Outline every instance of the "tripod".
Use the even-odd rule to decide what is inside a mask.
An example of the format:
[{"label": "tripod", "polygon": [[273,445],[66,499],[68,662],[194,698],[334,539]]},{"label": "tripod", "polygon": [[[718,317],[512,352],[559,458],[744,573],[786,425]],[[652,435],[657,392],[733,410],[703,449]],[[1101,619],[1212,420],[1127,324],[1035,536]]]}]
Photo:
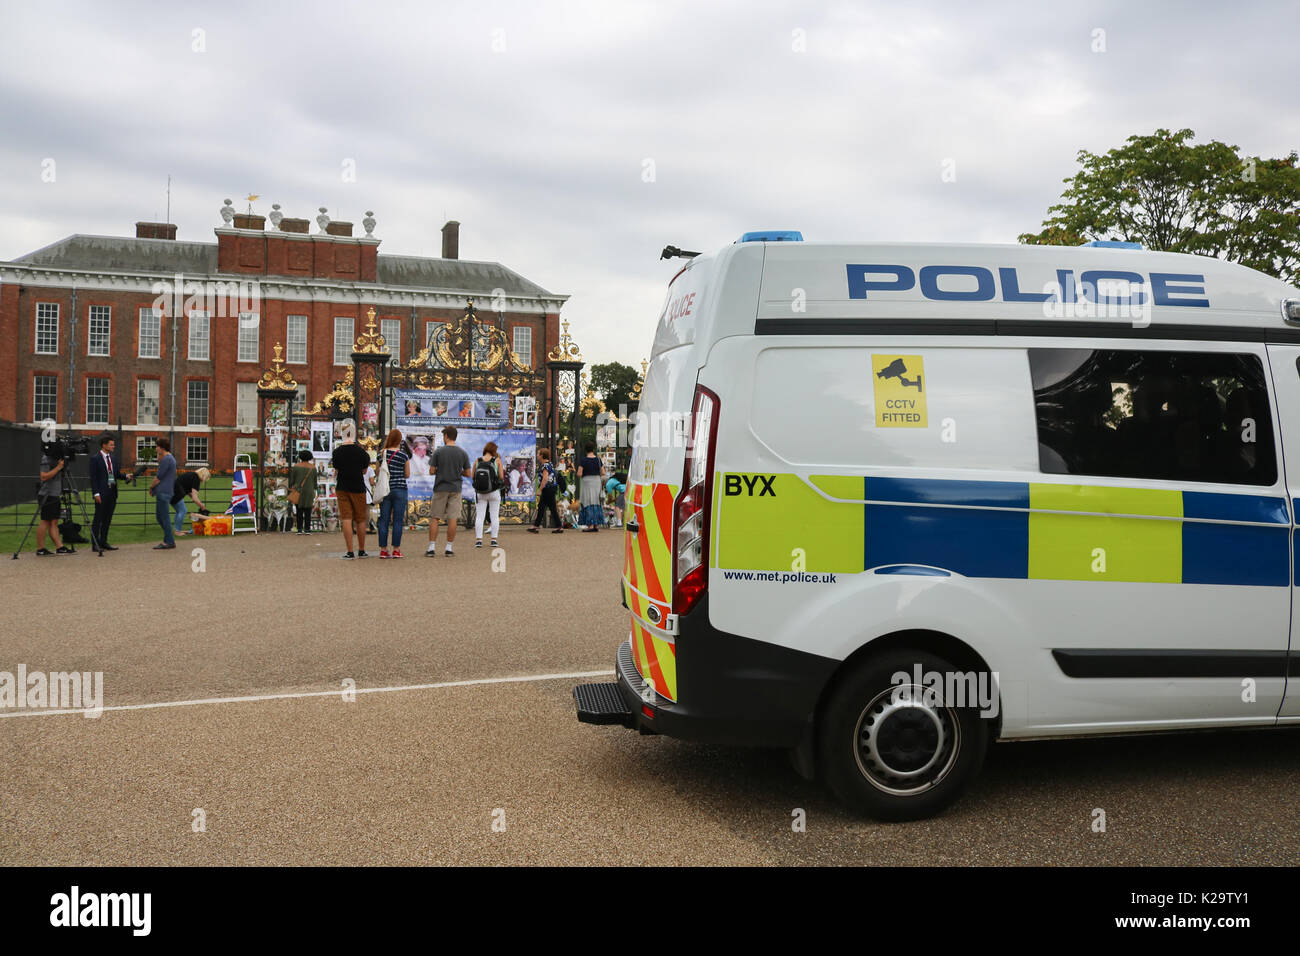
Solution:
[{"label": "tripod", "polygon": [[[60,495],[61,504],[60,517],[66,519],[63,525],[71,522],[73,501],[79,508],[84,522],[83,527],[87,527],[90,532],[92,549],[102,558],[103,550],[95,540],[94,527],[87,514],[81,494],[65,460],[65,466],[63,470]],[[39,517],[42,503],[47,496],[38,495],[37,507],[12,559],[16,560]],[[63,543],[75,552],[75,544],[65,532]]]}]

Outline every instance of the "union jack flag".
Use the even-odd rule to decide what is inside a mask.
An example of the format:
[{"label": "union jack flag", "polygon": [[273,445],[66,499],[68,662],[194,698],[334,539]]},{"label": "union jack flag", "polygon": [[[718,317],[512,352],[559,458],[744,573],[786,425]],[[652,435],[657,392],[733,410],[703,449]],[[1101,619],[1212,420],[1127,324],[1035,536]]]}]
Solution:
[{"label": "union jack flag", "polygon": [[254,514],[253,499],[253,474],[251,469],[238,469],[233,472],[232,481],[232,503],[225,513],[229,515]]}]

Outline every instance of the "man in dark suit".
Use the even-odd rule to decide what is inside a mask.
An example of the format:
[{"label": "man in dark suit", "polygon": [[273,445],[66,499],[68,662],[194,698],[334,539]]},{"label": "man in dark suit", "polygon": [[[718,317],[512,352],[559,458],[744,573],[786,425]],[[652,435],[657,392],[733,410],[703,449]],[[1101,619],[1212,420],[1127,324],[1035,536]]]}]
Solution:
[{"label": "man in dark suit", "polygon": [[110,436],[100,438],[100,450],[91,456],[89,467],[91,490],[96,504],[92,526],[92,547],[97,550],[119,550],[108,543],[108,535],[118,496],[118,481],[132,481],[131,476],[120,471],[120,461],[114,456],[115,442]]}]

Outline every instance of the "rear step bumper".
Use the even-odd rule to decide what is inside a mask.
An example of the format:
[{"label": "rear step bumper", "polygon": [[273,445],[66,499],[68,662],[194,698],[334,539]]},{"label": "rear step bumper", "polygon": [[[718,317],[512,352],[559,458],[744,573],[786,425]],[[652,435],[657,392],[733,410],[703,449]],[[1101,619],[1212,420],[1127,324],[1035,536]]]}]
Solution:
[{"label": "rear step bumper", "polygon": [[[628,639],[618,648],[615,682],[596,686],[601,690],[574,689],[580,722],[615,724],[654,734],[712,744],[798,747],[811,728],[818,701],[840,661],[723,631],[710,625],[707,592],[695,609],[680,618],[675,650],[678,701],[671,701],[655,693],[637,671]],[[621,696],[621,707],[608,692],[615,691]]]},{"label": "rear step bumper", "polygon": [[[836,662],[709,629],[706,635],[691,635],[694,649],[689,655],[678,641],[679,688],[683,697],[705,702],[704,706],[691,706],[659,696],[637,672],[629,640],[618,649],[615,682],[579,685],[573,691],[579,722],[620,726],[646,733],[706,743],[793,747],[802,741],[810,725],[817,699]],[[707,616],[696,611],[696,622],[707,622]]]},{"label": "rear step bumper", "polygon": [[[578,685],[573,691],[579,723],[617,725],[636,730],[642,722],[638,720],[638,711],[647,698],[657,703],[664,700],[652,693],[637,671],[633,659],[629,639],[620,646],[616,660],[616,674],[619,679],[614,682]],[[653,729],[641,728],[643,733],[653,733]]]},{"label": "rear step bumper", "polygon": [[619,725],[630,728],[634,725],[633,712],[624,700],[619,684],[615,682],[604,683],[582,684],[575,687],[573,693],[579,722],[600,725]]}]

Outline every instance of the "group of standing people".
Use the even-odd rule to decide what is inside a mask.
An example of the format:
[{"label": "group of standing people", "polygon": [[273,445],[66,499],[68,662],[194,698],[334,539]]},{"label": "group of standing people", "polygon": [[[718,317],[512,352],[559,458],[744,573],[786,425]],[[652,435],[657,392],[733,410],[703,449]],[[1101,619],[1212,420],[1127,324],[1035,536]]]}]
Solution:
[{"label": "group of standing people", "polygon": [[[603,462],[596,453],[596,444],[589,442],[584,447],[584,457],[577,462],[576,473],[579,484],[579,512],[577,521],[584,533],[597,531],[605,521],[604,511],[606,470]],[[552,533],[561,533],[565,524],[558,510],[558,495],[568,490],[560,485],[560,474],[550,460],[550,451],[543,449],[538,451],[539,465],[539,501],[533,525],[528,529],[530,533],[539,533],[543,518],[549,513],[555,525]]]},{"label": "group of standing people", "polygon": [[[335,446],[330,463],[335,470],[339,516],[347,549],[342,557],[347,560],[370,557],[365,548],[369,511],[366,494],[372,463],[369,454],[356,443],[355,430],[344,424],[340,442]],[[380,512],[378,527],[380,559],[403,558],[401,546],[407,511],[407,480],[411,474],[411,459],[399,429],[391,429],[374,464]],[[430,472],[435,478],[429,521],[427,557],[436,556],[439,527],[445,522],[447,532],[444,554],[452,557],[461,502],[461,479],[472,475],[467,453],[456,445],[457,427],[447,425],[443,430],[444,443],[433,454]],[[305,460],[291,473],[290,488],[299,493],[296,502],[299,533],[305,533],[315,489],[315,467]],[[498,521],[494,512],[491,543],[496,544]],[[502,477],[499,458],[495,467],[498,480]],[[478,534],[481,547],[482,520],[480,516]]]},{"label": "group of standing people", "polygon": [[[356,432],[345,423],[330,462],[335,471],[339,516],[347,549],[342,557],[347,560],[370,557],[365,548],[370,506],[367,497],[372,466],[375,470],[375,499],[378,503],[379,558],[400,558],[407,513],[408,486],[414,460],[399,428],[390,430],[374,462],[356,440]],[[428,524],[427,558],[437,556],[439,531],[444,523],[447,529],[443,555],[453,556],[461,505],[462,478],[470,478],[475,492],[475,548],[482,548],[485,529],[492,547],[498,546],[501,503],[508,479],[497,443],[487,442],[480,457],[472,463],[467,453],[456,444],[457,428],[449,425],[442,430],[443,443],[430,455],[429,472],[435,479]],[[576,468],[580,483],[581,521],[585,531],[594,532],[604,523],[605,467],[590,442]],[[295,510],[296,534],[308,534],[319,477],[310,453],[303,450],[289,477],[290,501]],[[563,533],[563,523],[557,507],[561,481],[546,449],[538,451],[539,508],[529,532],[538,533],[545,514],[551,514],[555,533]],[[381,477],[381,469],[387,472],[386,483]]]},{"label": "group of standing people", "polygon": [[[148,494],[155,498],[155,517],[163,532],[163,541],[153,547],[157,550],[175,549],[175,534],[186,534],[183,523],[187,512],[187,499],[192,499],[201,514],[209,514],[197,492],[211,475],[206,467],[189,472],[179,472],[167,437],[156,439],[158,458],[156,473],[148,489]],[[94,503],[91,536],[92,548],[100,553],[120,550],[109,539],[121,484],[134,483],[135,475],[123,471],[115,451],[115,439],[104,435],[88,463],[90,488]],[[40,476],[41,484],[38,494],[40,505],[40,525],[37,530],[37,555],[75,553],[60,540],[58,527],[65,460],[55,460],[43,457]],[[57,547],[53,552],[44,546],[47,536]]]},{"label": "group of standing people", "polygon": [[[367,496],[371,468],[387,470],[386,488],[376,487],[379,506],[378,533],[381,558],[400,558],[407,513],[407,479],[411,476],[412,458],[399,429],[391,429],[375,463],[357,442],[355,428],[345,422],[330,461],[336,473],[338,511],[346,545],[345,559],[369,557],[365,549],[370,505]],[[461,478],[471,478],[476,497],[475,547],[481,549],[486,528],[492,548],[498,545],[501,504],[508,477],[496,442],[488,442],[475,463],[456,443],[456,426],[443,428],[443,444],[431,455],[430,473],[436,476],[429,520],[426,556],[435,557],[440,526],[447,525],[444,556],[453,556],[461,503]],[[186,534],[183,525],[191,499],[201,514],[209,514],[198,493],[211,476],[207,467],[180,473],[166,437],[156,439],[159,458],[148,492],[155,500],[155,516],[164,536],[154,550],[175,549],[175,535]],[[134,480],[120,469],[113,438],[105,436],[90,463],[90,484],[95,503],[92,542],[97,550],[118,551],[108,540],[120,483]],[[37,555],[73,552],[59,541],[58,524],[63,461],[42,460],[40,525],[37,530]],[[603,522],[605,468],[590,442],[576,468],[580,484],[580,521],[586,531],[596,531]],[[303,450],[289,474],[288,490],[297,534],[309,534],[319,475],[310,452]],[[546,513],[551,515],[557,535],[565,530],[557,506],[562,482],[546,448],[538,451],[538,509],[530,532],[538,533]],[[58,550],[45,549],[47,536]]]}]

